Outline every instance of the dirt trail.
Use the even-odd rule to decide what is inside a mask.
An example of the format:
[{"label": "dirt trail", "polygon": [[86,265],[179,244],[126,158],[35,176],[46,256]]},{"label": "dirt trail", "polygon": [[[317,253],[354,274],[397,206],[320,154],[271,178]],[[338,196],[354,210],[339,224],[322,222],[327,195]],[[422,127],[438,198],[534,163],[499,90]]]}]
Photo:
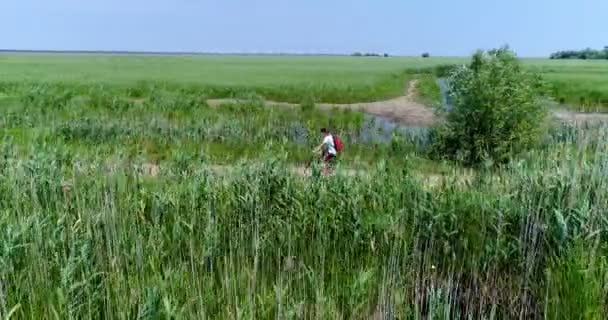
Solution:
[{"label": "dirt trail", "polygon": [[554,118],[564,122],[569,122],[576,125],[588,124],[591,125],[604,123],[608,123],[608,113],[597,113],[577,112],[565,109],[558,109],[552,111]]},{"label": "dirt trail", "polygon": [[[346,104],[342,104],[320,103],[315,105],[319,108],[325,110],[340,109],[350,109],[387,118],[402,124],[417,126],[428,126],[434,123],[437,118],[433,109],[415,101],[417,94],[417,80],[413,80],[408,83],[406,91],[403,96],[384,101]],[[213,107],[217,107],[222,104],[239,102],[239,99],[211,99],[206,102]],[[287,107],[298,107],[298,104],[277,102],[273,101],[265,101],[266,105],[271,105]]]},{"label": "dirt trail", "polygon": [[[228,174],[232,174],[240,168],[236,166],[226,165],[209,165],[208,167],[213,173],[221,175]],[[334,171],[334,175],[347,176],[363,176],[367,174],[366,170],[359,169],[343,168],[339,168]],[[312,176],[312,169],[308,168],[304,166],[289,166],[288,171],[297,176],[304,177],[308,177]],[[252,166],[256,166],[253,163]]]},{"label": "dirt trail", "polygon": [[[465,187],[471,183],[475,176],[474,172],[465,170],[457,174],[456,178],[443,174],[424,173],[420,172],[414,173],[413,177],[422,183],[427,187],[438,187],[448,183],[457,185],[461,187]],[[222,176],[228,176],[236,174],[242,169],[238,166],[230,165],[211,164],[204,167],[210,170],[212,174]],[[340,167],[333,170],[332,176],[359,177],[369,176],[370,172],[364,168],[344,168]],[[140,174],[149,177],[156,177],[160,175],[163,170],[161,166],[150,163],[144,163],[136,170]],[[286,169],[294,175],[303,178],[310,178],[312,175],[312,169],[301,166],[290,166]],[[250,165],[254,167],[259,164],[254,163]]]},{"label": "dirt trail", "polygon": [[[349,109],[383,117],[390,119],[398,123],[411,126],[429,126],[437,122],[439,118],[435,113],[433,109],[416,101],[418,80],[412,80],[408,84],[403,96],[383,101],[359,103],[343,104],[320,103],[315,106],[323,110],[342,109]],[[551,111],[553,118],[559,121],[572,123],[577,125],[588,124],[608,123],[608,113],[596,113],[578,112],[565,109],[556,109]],[[210,99],[206,102],[213,107],[218,107],[223,104],[230,103],[237,103],[243,101],[238,99]],[[268,105],[297,108],[299,104],[279,102],[266,100],[264,104]]]}]

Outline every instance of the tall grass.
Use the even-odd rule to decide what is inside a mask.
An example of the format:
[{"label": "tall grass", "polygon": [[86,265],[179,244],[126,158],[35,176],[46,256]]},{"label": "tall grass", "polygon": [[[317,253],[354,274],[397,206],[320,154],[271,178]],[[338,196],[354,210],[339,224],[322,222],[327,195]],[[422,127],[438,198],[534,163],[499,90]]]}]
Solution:
[{"label": "tall grass", "polygon": [[107,172],[103,153],[92,158],[85,168],[52,145],[42,145],[20,156],[14,143],[5,137],[2,142],[3,158],[0,167],[0,233],[2,248],[0,252],[1,312],[17,318],[108,318],[117,319],[212,318],[368,318],[374,315],[395,318],[566,318],[598,319],[605,313],[608,271],[604,259],[608,237],[607,201],[606,144],[601,144],[591,152],[570,138],[493,174],[483,174],[463,188],[449,181],[430,189],[413,178],[410,169],[381,162],[366,176],[304,179],[290,174],[282,160],[269,155],[264,163],[254,167],[242,166],[230,175],[218,175],[203,164],[186,173],[175,163],[153,178],[128,166]]},{"label": "tall grass", "polygon": [[[463,179],[459,170],[447,165],[444,178],[431,185],[418,178],[421,165],[440,166],[424,159],[424,135],[395,136],[389,141],[365,138],[364,115],[354,112],[325,112],[315,109],[312,100],[297,109],[262,108],[254,95],[245,103],[209,107],[200,91],[141,83],[130,91],[97,85],[20,84],[6,87],[0,108],[0,317],[20,319],[259,319],[282,318],[309,319],[471,319],[600,319],[607,312],[608,270],[605,259],[608,249],[607,189],[608,147],[605,128],[556,128],[540,148],[498,170],[477,172],[474,179]],[[334,127],[347,141],[342,167],[367,162],[364,174],[322,178],[315,166],[312,177],[303,178],[290,170],[295,161],[307,158],[320,126]]]},{"label": "tall grass", "polygon": [[377,128],[370,126],[370,120],[361,113],[347,110],[330,112],[313,108],[275,107],[262,107],[258,97],[244,95],[244,102],[228,103],[212,108],[207,105],[205,96],[196,93],[160,87],[142,89],[136,98],[126,96],[125,92],[117,91],[102,86],[78,87],[39,84],[34,86],[25,85],[15,92],[18,98],[6,103],[0,102],[3,107],[3,126],[5,134],[20,140],[22,145],[28,145],[37,139],[63,146],[71,153],[79,153],[84,156],[102,150],[108,156],[148,157],[153,162],[169,159],[174,152],[188,153],[190,157],[230,163],[244,158],[255,160],[259,159],[259,151],[267,147],[279,152],[288,150],[291,162],[303,162],[311,157],[310,151],[320,138],[318,130],[322,127],[329,127],[346,138],[349,150],[346,156],[348,162],[370,162],[390,151],[384,141],[390,138],[390,128]]}]

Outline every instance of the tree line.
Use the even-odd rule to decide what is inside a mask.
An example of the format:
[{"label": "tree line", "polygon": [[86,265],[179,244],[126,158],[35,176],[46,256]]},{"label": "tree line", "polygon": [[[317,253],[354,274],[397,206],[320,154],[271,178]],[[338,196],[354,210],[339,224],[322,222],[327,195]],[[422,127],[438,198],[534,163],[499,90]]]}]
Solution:
[{"label": "tree line", "polygon": [[550,59],[578,59],[591,60],[608,59],[608,46],[606,46],[601,50],[597,50],[589,48],[582,50],[575,50],[559,51],[551,54]]},{"label": "tree line", "polygon": [[360,57],[389,57],[389,54],[387,53],[380,54],[378,53],[367,53],[355,52],[351,54],[351,56]]}]

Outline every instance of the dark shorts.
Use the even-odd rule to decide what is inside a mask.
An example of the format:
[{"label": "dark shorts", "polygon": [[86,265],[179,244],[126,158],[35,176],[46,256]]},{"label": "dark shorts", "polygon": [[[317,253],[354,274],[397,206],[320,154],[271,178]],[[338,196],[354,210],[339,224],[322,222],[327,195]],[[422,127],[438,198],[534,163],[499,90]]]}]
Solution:
[{"label": "dark shorts", "polygon": [[329,153],[327,153],[323,155],[322,158],[323,161],[329,163],[334,162],[336,155]]}]

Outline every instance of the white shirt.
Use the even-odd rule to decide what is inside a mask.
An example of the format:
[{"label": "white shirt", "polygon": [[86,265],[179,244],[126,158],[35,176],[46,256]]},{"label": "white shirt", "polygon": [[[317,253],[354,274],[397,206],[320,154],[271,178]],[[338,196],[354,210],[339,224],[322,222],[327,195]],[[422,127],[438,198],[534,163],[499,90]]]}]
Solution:
[{"label": "white shirt", "polygon": [[328,153],[332,154],[333,155],[337,155],[337,152],[335,148],[334,140],[332,136],[333,135],[326,135],[323,140],[323,143]]}]

